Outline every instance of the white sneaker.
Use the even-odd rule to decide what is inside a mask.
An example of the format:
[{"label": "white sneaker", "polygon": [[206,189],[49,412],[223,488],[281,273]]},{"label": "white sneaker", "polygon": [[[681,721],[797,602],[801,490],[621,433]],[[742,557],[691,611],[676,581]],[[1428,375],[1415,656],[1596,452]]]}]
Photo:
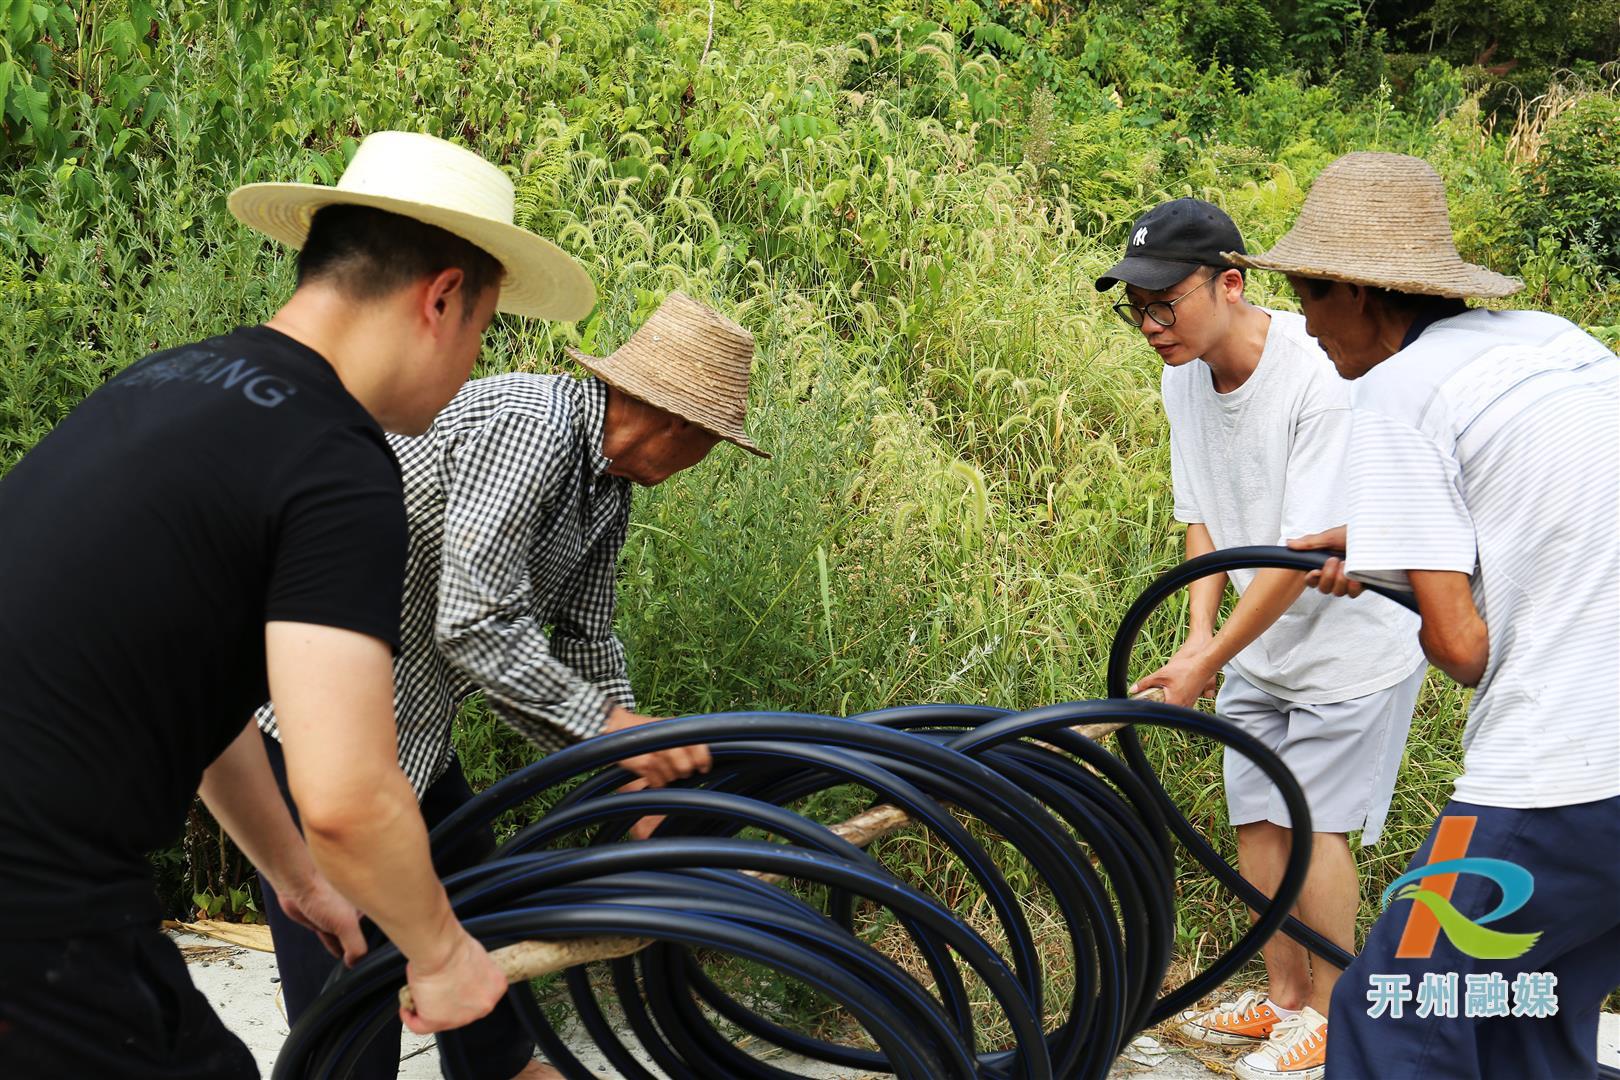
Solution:
[{"label": "white sneaker", "polygon": [[1308,1005],[1297,1014],[1277,1024],[1270,1037],[1262,1047],[1239,1060],[1235,1067],[1236,1075],[1243,1080],[1323,1080],[1325,1067],[1327,1020]]},{"label": "white sneaker", "polygon": [[1235,1001],[1224,1002],[1207,1011],[1190,1010],[1182,1014],[1178,1028],[1181,1034],[1200,1042],[1222,1045],[1262,1045],[1283,1019],[1268,998],[1256,991],[1246,991]]}]

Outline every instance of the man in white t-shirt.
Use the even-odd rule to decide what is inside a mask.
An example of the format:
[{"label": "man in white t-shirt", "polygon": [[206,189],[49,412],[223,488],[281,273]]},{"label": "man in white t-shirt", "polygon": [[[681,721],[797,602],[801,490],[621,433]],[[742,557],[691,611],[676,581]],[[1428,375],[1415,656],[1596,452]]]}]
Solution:
[{"label": "man in white t-shirt", "polygon": [[1315,578],[1323,592],[1354,595],[1361,581],[1411,590],[1421,611],[1420,642],[1433,664],[1475,691],[1463,737],[1464,767],[1453,795],[1409,869],[1384,892],[1385,909],[1335,995],[1336,1032],[1327,1075],[1348,1080],[1377,1076],[1593,1077],[1598,1009],[1620,981],[1620,608],[1615,589],[1620,566],[1620,358],[1561,317],[1536,312],[1469,310],[1462,298],[1509,296],[1520,283],[1461,260],[1452,241],[1444,184],[1426,162],[1401,155],[1361,153],[1340,158],[1318,177],[1295,228],[1270,252],[1242,262],[1288,274],[1312,330],[1344,377],[1356,380],[1345,499],[1348,529],[1300,540],[1296,547],[1348,547]]},{"label": "man in white t-shirt", "polygon": [[[1258,308],[1244,299],[1244,275],[1221,254],[1243,246],[1230,217],[1208,202],[1183,197],[1156,207],[1134,224],[1123,260],[1096,283],[1102,291],[1123,280],[1127,298],[1114,309],[1141,332],[1163,360],[1162,395],[1170,426],[1175,519],[1185,524],[1188,558],[1229,547],[1272,544],[1343,523],[1337,495],[1349,423],[1349,389],[1295,314]],[[1296,912],[1303,921],[1346,949],[1352,949],[1360,888],[1347,834],[1360,829],[1363,845],[1376,843],[1389,804],[1415,701],[1426,670],[1411,614],[1381,597],[1360,608],[1305,591],[1304,573],[1271,569],[1230,574],[1240,600],[1218,632],[1215,625],[1226,579],[1211,576],[1190,587],[1190,633],[1170,662],[1135,685],[1133,691],[1160,686],[1171,703],[1190,706],[1225,672],[1216,711],[1278,752],[1306,792],[1315,840],[1310,872]],[[1281,934],[1264,946],[1269,988],[1185,1017],[1181,1031],[1202,1041],[1255,1047],[1237,1066],[1245,1080],[1280,1077],[1303,1080],[1321,1077],[1329,1002],[1338,970]],[[1228,750],[1224,767],[1230,821],[1237,827],[1239,871],[1265,893],[1274,892],[1286,865],[1292,825],[1276,789],[1247,758]]]}]

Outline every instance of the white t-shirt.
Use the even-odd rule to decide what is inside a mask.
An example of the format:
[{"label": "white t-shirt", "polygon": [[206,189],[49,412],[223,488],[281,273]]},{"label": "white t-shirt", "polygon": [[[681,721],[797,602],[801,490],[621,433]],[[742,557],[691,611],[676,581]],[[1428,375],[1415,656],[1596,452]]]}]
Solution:
[{"label": "white t-shirt", "polygon": [[[1164,369],[1161,388],[1170,424],[1174,515],[1179,522],[1205,524],[1217,548],[1274,544],[1345,523],[1341,473],[1350,425],[1349,387],[1304,328],[1303,317],[1273,310],[1260,364],[1242,386],[1225,395],[1215,392],[1209,367],[1202,359]],[[1351,602],[1309,590],[1230,663],[1248,680],[1272,696],[1308,704],[1338,703],[1400,683],[1423,663],[1416,616],[1382,597],[1370,596]],[[1256,571],[1246,569],[1229,575],[1241,595]]]},{"label": "white t-shirt", "polygon": [[1620,795],[1620,447],[1620,359],[1561,317],[1535,312],[1477,311],[1438,321],[1415,342],[1355,382],[1348,493],[1348,570],[1360,579],[1407,587],[1407,569],[1469,572],[1475,601],[1488,629],[1489,658],[1463,734],[1465,772],[1454,784],[1457,800],[1511,808],[1555,807]]}]

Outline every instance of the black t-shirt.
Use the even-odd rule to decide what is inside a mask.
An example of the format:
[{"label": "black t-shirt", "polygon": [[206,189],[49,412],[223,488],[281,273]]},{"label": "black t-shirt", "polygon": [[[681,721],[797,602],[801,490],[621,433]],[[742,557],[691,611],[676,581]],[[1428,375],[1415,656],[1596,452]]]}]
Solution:
[{"label": "black t-shirt", "polygon": [[361,631],[397,647],[406,532],[400,474],[382,432],[319,354],[264,326],[147,356],[94,392],[0,481],[0,937],[58,936],[113,928],[159,916],[145,853],[175,841],[203,771],[268,698],[263,627],[271,619],[313,623]]}]

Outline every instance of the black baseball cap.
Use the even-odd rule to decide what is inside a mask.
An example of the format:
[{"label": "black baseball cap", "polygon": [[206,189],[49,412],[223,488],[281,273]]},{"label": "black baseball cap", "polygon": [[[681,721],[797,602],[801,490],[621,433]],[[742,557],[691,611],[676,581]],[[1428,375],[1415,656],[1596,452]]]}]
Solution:
[{"label": "black baseball cap", "polygon": [[1192,198],[1179,198],[1154,207],[1135,222],[1127,239],[1125,257],[1094,283],[1098,291],[1107,291],[1120,281],[1154,293],[1169,288],[1202,266],[1232,267],[1222,252],[1247,253],[1241,235],[1228,215],[1212,203]]}]

